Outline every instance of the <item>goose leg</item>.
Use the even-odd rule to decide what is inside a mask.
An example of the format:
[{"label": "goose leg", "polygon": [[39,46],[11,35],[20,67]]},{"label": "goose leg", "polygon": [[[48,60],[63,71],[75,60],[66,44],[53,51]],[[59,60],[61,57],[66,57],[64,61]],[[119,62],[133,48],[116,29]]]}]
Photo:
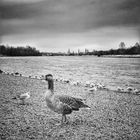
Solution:
[{"label": "goose leg", "polygon": [[63,125],[63,119],[64,121],[63,117],[64,119],[64,115],[62,115],[61,125],[62,123]]},{"label": "goose leg", "polygon": [[56,126],[58,126],[63,125],[64,121],[64,115],[62,115],[61,123],[56,124]]},{"label": "goose leg", "polygon": [[67,122],[66,115],[64,115],[64,122]]},{"label": "goose leg", "polygon": [[62,125],[67,123],[66,115],[62,115],[61,124],[60,123],[56,125]]},{"label": "goose leg", "polygon": [[66,115],[64,115],[64,123],[67,124],[68,122],[67,117],[66,119]]},{"label": "goose leg", "polygon": [[66,122],[66,115],[62,115],[61,125],[62,124]]}]

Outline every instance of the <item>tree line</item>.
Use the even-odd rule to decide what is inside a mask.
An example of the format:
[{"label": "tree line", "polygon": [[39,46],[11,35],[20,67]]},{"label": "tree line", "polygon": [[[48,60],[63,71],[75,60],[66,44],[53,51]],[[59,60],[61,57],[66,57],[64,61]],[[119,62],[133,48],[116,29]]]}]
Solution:
[{"label": "tree line", "polygon": [[0,55],[9,56],[41,56],[41,53],[37,50],[36,49],[36,48],[28,46],[24,47],[16,47],[16,48],[12,46],[10,46],[0,45]]},{"label": "tree line", "polygon": [[135,44],[135,45],[128,48],[125,47],[124,43],[121,42],[119,46],[121,46],[117,49],[112,49],[105,51],[99,50],[101,51],[92,51],[94,52],[90,54],[101,56],[99,55],[136,55],[140,54],[140,44],[138,43]]},{"label": "tree line", "polygon": [[36,49],[36,48],[28,46],[24,47],[16,47],[10,46],[0,45],[0,55],[9,56],[45,56],[43,55],[52,56],[72,56],[79,55],[77,56],[86,55],[95,55],[99,56],[106,55],[136,55],[140,54],[140,44],[138,43],[135,44],[135,45],[128,48],[125,47],[125,43],[123,42],[121,42],[118,49],[102,50],[96,51],[98,50],[88,51],[88,49],[85,49],[85,52],[81,52],[78,48],[78,52],[76,54],[73,50],[73,52],[70,51],[70,48],[67,53],[60,53],[62,52],[55,53],[51,52],[53,53],[47,52],[41,52],[37,50]]},{"label": "tree line", "polygon": [[128,48],[125,47],[125,43],[123,42],[122,41],[119,45],[119,48],[117,49],[103,50],[98,50],[100,51],[95,50],[91,51],[87,51],[89,50],[87,49],[86,48],[84,52],[79,51],[79,50],[78,48],[78,53],[70,52],[70,50],[68,50],[67,55],[73,56],[76,55],[80,56],[83,55],[95,55],[99,56],[106,55],[136,55],[140,54],[140,44],[138,43],[135,44],[135,45]]}]

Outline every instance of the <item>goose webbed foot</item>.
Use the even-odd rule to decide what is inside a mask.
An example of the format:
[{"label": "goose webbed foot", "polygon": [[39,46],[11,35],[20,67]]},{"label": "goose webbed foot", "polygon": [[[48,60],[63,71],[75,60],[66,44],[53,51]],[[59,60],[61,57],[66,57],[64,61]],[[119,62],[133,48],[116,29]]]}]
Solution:
[{"label": "goose webbed foot", "polygon": [[68,124],[68,119],[67,121],[66,115],[62,115],[61,125],[62,124]]}]

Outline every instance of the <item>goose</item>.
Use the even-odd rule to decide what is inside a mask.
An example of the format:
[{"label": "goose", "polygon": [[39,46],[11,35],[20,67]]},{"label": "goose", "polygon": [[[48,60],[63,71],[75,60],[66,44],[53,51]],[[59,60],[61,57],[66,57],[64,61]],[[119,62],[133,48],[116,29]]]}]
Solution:
[{"label": "goose", "polygon": [[25,104],[25,99],[26,101],[29,97],[30,99],[30,92],[26,92],[26,93],[20,95],[19,98],[21,100],[22,104]]},{"label": "goose", "polygon": [[45,76],[45,80],[48,81],[48,88],[46,92],[45,93],[45,97],[46,103],[48,107],[49,108],[53,111],[59,114],[62,114],[62,117],[61,124],[66,123],[67,123],[67,120],[66,115],[70,114],[74,111],[79,111],[80,108],[91,108],[88,105],[84,104],[83,99],[79,98],[71,97],[73,96],[63,95],[55,95],[54,92],[54,82],[52,74],[48,74]]}]

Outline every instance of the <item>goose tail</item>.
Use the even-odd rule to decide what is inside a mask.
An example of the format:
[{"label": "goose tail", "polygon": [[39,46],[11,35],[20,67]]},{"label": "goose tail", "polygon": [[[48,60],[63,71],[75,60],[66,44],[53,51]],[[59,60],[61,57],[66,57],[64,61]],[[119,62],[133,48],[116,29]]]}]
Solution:
[{"label": "goose tail", "polygon": [[83,103],[81,106],[81,108],[89,108],[89,109],[91,108],[87,105]]},{"label": "goose tail", "polygon": [[89,108],[90,110],[90,107],[88,105],[81,101],[79,101],[80,108]]}]

